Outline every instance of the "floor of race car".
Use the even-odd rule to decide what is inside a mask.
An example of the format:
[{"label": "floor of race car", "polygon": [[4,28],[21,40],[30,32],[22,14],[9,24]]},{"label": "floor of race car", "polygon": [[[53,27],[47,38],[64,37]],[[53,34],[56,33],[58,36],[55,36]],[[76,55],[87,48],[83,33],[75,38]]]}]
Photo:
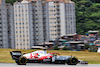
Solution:
[{"label": "floor of race car", "polygon": [[80,64],[76,65],[70,65],[64,64],[66,65],[62,64],[53,64],[41,63],[28,63],[25,65],[18,65],[15,63],[0,63],[0,67],[100,67],[100,64],[92,64],[84,65]]}]

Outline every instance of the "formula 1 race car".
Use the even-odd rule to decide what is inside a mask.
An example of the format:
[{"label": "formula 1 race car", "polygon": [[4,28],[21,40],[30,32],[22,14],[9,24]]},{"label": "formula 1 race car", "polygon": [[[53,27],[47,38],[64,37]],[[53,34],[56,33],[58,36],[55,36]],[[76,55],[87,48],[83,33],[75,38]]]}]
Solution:
[{"label": "formula 1 race car", "polygon": [[26,63],[33,62],[37,62],[44,63],[42,62],[55,63],[64,63],[65,65],[65,63],[69,65],[77,65],[78,63],[83,64],[88,64],[88,62],[86,61],[79,60],[79,59],[73,56],[61,56],[57,53],[53,52],[55,53],[47,53],[46,50],[38,50],[40,51],[36,51],[26,54],[21,54],[21,51],[14,51],[10,52],[11,55],[13,60],[15,60],[15,62],[19,65],[26,65]]}]

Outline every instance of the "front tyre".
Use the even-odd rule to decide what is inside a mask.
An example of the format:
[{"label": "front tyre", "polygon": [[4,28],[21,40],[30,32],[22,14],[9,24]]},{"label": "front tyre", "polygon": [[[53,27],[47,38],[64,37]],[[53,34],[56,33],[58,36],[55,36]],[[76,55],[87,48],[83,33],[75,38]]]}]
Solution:
[{"label": "front tyre", "polygon": [[77,65],[78,63],[78,59],[75,57],[70,57],[72,58],[67,58],[69,59],[65,62],[69,65]]}]

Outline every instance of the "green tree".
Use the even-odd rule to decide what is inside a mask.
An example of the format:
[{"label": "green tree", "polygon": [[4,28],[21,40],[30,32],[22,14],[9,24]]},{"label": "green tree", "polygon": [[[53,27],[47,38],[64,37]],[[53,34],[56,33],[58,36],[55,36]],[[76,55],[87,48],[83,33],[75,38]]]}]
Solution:
[{"label": "green tree", "polygon": [[97,48],[95,46],[91,46],[90,48],[90,52],[97,52]]},{"label": "green tree", "polygon": [[65,46],[61,49],[65,50],[69,50],[70,49],[66,46]]},{"label": "green tree", "polygon": [[100,4],[98,3],[92,3],[92,1],[88,0],[81,0],[77,2],[76,3],[76,18],[77,26],[76,24],[77,29],[77,33],[80,34],[84,34],[88,32],[90,30],[98,30],[99,32],[100,28]]},{"label": "green tree", "polygon": [[59,50],[58,45],[57,45],[55,46],[54,46],[53,50]]},{"label": "green tree", "polygon": [[6,0],[6,3],[8,3],[12,4],[17,1],[22,1],[20,0]]},{"label": "green tree", "polygon": [[89,44],[85,44],[84,48],[85,46],[85,50],[86,49],[90,48],[90,45]]}]

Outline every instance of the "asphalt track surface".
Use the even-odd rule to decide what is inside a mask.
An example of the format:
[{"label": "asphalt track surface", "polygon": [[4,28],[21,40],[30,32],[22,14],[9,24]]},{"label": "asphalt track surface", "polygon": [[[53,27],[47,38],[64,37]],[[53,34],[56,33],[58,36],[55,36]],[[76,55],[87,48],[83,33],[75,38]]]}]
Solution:
[{"label": "asphalt track surface", "polygon": [[100,67],[100,64],[94,64],[82,65],[83,64],[73,65],[61,64],[52,64],[40,63],[27,63],[27,65],[18,65],[15,63],[0,63],[0,67]]}]

